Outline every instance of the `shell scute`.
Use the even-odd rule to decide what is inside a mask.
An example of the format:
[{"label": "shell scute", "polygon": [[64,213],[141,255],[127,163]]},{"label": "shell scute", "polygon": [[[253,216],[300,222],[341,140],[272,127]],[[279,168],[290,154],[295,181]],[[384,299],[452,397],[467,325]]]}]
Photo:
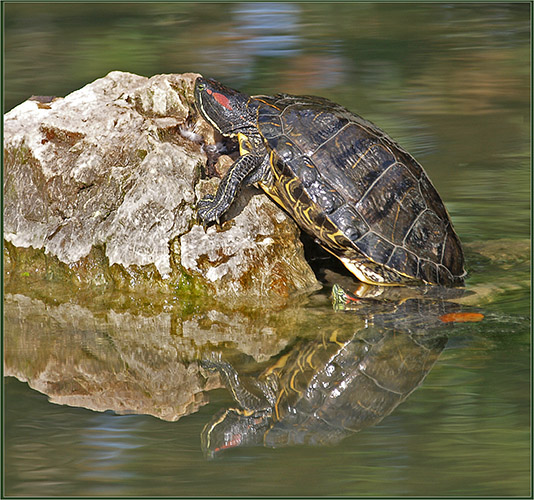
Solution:
[{"label": "shell scute", "polygon": [[393,253],[395,246],[390,242],[389,242],[371,230],[358,240],[357,245],[360,250],[366,255],[372,255],[374,261],[381,264],[385,264]]},{"label": "shell scute", "polygon": [[420,215],[415,222],[406,236],[405,243],[407,250],[414,252],[420,257],[437,263],[441,263],[441,258],[446,230],[445,224],[434,212],[427,210]]},{"label": "shell scute", "polygon": [[436,265],[435,263],[428,260],[421,260],[420,267],[420,273],[428,278],[428,280],[434,283],[441,284],[442,282],[441,278],[442,274],[440,270],[440,266]]},{"label": "shell scute", "polygon": [[356,205],[359,212],[372,227],[390,241],[397,245],[402,245],[407,232],[421,212],[426,209],[426,204],[418,188],[418,183],[411,175],[407,175],[405,166],[396,162],[386,169]]},{"label": "shell scute", "polygon": [[331,178],[335,187],[343,193],[344,197],[354,203],[358,202],[364,194],[382,174],[385,170],[395,163],[396,159],[393,154],[381,145],[376,143],[375,139],[364,134],[361,128],[353,123],[340,132],[337,136],[330,141],[324,143],[311,157],[325,177]]},{"label": "shell scute", "polygon": [[393,251],[388,260],[385,264],[389,267],[396,269],[403,269],[405,273],[409,276],[419,276],[419,259],[416,255],[411,252],[408,252],[404,247],[396,246]]},{"label": "shell scute", "polygon": [[353,241],[357,240],[370,230],[369,226],[362,216],[357,211],[346,204],[340,207],[340,208],[329,215],[329,217],[332,221],[349,240]]}]

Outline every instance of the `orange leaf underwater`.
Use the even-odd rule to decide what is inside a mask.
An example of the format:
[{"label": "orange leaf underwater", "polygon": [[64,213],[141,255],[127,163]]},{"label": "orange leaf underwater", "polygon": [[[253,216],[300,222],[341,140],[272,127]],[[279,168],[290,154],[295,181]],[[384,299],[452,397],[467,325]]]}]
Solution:
[{"label": "orange leaf underwater", "polygon": [[445,323],[452,322],[476,322],[481,321],[484,317],[484,315],[480,313],[451,313],[440,316],[440,320]]}]

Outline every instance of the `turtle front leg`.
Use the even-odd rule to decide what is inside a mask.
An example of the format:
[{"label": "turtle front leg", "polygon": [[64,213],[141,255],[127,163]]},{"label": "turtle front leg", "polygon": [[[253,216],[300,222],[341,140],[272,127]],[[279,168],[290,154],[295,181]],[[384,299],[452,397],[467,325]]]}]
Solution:
[{"label": "turtle front leg", "polygon": [[221,359],[219,353],[212,353],[200,361],[200,365],[205,369],[212,371],[218,371],[221,376],[226,387],[232,394],[236,402],[246,411],[264,411],[270,409],[276,400],[275,387],[262,381],[248,377],[242,378],[231,364]]},{"label": "turtle front leg", "polygon": [[218,223],[221,216],[228,210],[235,199],[240,188],[244,184],[249,184],[248,179],[262,166],[263,160],[262,156],[251,153],[242,156],[237,159],[223,178],[220,183],[215,196],[211,195],[206,196],[198,202],[197,207],[199,220],[204,226],[214,222]]}]

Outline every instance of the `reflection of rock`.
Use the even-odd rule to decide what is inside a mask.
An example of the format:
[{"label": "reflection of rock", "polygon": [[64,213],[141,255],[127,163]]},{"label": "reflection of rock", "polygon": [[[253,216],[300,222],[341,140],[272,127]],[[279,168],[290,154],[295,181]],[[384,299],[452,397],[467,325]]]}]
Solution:
[{"label": "reflection of rock", "polygon": [[[41,301],[21,295],[7,294],[5,298],[4,361],[4,374],[27,382],[33,388],[48,395],[52,402],[84,407],[99,411],[112,410],[119,413],[130,412],[148,414],[167,420],[174,420],[198,410],[200,406],[207,403],[205,391],[219,386],[218,376],[207,376],[200,372],[197,360],[205,349],[220,346],[231,347],[260,361],[270,358],[284,348],[288,341],[279,330],[289,335],[293,333],[292,322],[275,315],[224,314],[220,311],[199,312],[183,320],[179,313],[167,312],[146,316],[109,310],[98,314],[76,304],[47,305]],[[280,323],[285,327],[278,329]]]},{"label": "reflection of rock", "polygon": [[[266,361],[274,354],[279,352],[287,345],[287,338],[280,336],[275,327],[276,323],[269,321],[269,317],[256,318],[237,312],[229,314],[214,310],[210,310],[187,319],[183,321],[182,330],[183,339],[200,346],[209,345],[221,345],[232,346],[240,352],[248,355],[258,362]],[[284,331],[288,334],[292,333],[290,329]],[[286,322],[286,328],[293,322]]]},{"label": "reflection of rock", "polygon": [[[317,286],[317,282],[305,260],[295,224],[265,196],[255,196],[233,221],[219,229],[211,228],[207,233],[194,222],[197,189],[214,188],[213,183],[200,182],[201,171],[207,160],[201,142],[215,144],[216,138],[212,128],[195,114],[192,91],[195,74],[154,76],[150,79],[127,73],[114,72],[63,98],[28,100],[5,115],[4,230],[7,243],[6,270],[10,281],[21,277],[62,279],[83,286],[113,286],[127,290],[158,290],[175,294],[197,293],[228,299],[285,300],[292,292]],[[195,133],[183,132],[188,125]]]}]

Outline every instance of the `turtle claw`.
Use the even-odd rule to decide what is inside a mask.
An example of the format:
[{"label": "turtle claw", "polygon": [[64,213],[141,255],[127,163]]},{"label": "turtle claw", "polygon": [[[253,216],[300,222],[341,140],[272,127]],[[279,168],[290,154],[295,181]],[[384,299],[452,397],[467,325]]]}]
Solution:
[{"label": "turtle claw", "polygon": [[197,203],[197,218],[201,223],[203,225],[204,229],[213,223],[216,223],[220,227],[220,219],[226,210],[221,205],[216,203],[215,197],[211,195],[208,195],[203,198]]}]

